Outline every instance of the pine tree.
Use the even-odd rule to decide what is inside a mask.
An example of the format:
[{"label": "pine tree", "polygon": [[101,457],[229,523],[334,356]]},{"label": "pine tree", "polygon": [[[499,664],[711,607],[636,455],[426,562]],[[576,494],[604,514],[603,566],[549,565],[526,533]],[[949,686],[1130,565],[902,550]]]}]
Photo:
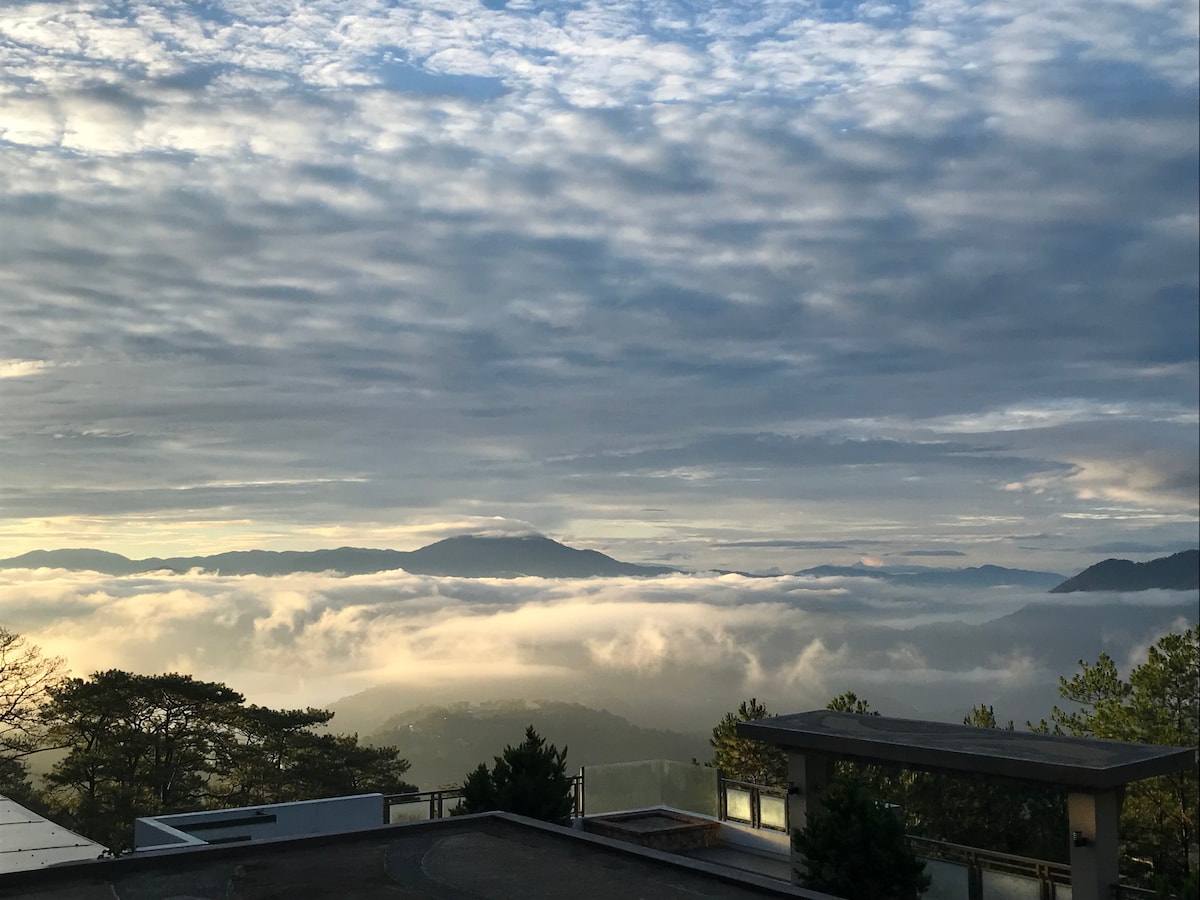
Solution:
[{"label": "pine tree", "polygon": [[793,832],[793,845],[804,859],[806,870],[802,880],[804,886],[850,900],[918,900],[932,881],[924,872],[925,864],[916,857],[906,838],[902,821],[856,782],[838,779],[829,786],[819,808],[811,813],[804,829]]},{"label": "pine tree", "polygon": [[569,823],[574,807],[571,782],[565,771],[566,746],[560,751],[552,744],[548,745],[530,724],[526,729],[524,741],[516,747],[506,746],[502,755],[494,758],[494,764],[491,770],[483,763],[467,775],[462,785],[463,801],[459,809],[463,814],[500,810],[560,824]]},{"label": "pine tree", "polygon": [[879,712],[871,709],[869,701],[864,698],[859,698],[854,691],[846,691],[830,700],[826,706],[827,710],[864,715],[880,716]]},{"label": "pine tree", "polygon": [[[1080,670],[1069,679],[1060,677],[1060,695],[1079,709],[1071,712],[1055,707],[1048,722],[1042,720],[1035,730],[1170,746],[1195,747],[1200,743],[1200,625],[1194,625],[1182,632],[1167,634],[1149,648],[1145,662],[1133,668],[1127,681],[1122,679],[1112,658],[1102,652],[1094,665],[1080,660]],[[1195,868],[1189,856],[1200,835],[1200,782],[1195,771],[1137,781],[1126,789],[1120,824],[1124,856],[1123,871],[1146,885],[1161,881],[1173,888],[1184,883]],[[1151,872],[1139,871],[1140,860],[1150,860]]]},{"label": "pine tree", "polygon": [[713,728],[710,744],[714,750],[711,765],[720,770],[725,777],[740,781],[771,786],[783,786],[787,779],[787,754],[778,748],[763,742],[737,737],[736,724],[770,717],[766,707],[754,698],[742,702],[736,714],[732,712],[727,713],[720,723]]}]

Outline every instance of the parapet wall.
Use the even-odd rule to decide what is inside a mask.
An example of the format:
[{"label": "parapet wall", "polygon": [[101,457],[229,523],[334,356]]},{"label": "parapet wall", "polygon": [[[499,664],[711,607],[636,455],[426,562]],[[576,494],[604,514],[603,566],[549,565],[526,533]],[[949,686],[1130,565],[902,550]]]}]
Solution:
[{"label": "parapet wall", "polygon": [[135,850],[172,849],[192,845],[249,841],[274,838],[336,833],[376,827],[384,823],[384,803],[382,794],[375,793],[345,797],[142,818],[135,820],[134,834]]}]

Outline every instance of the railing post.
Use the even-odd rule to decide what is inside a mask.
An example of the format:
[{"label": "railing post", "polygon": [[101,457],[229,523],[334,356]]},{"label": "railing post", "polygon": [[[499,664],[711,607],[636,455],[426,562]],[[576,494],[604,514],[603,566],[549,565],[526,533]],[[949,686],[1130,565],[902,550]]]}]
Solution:
[{"label": "railing post", "polygon": [[983,874],[982,869],[976,862],[972,861],[967,864],[968,900],[983,900]]}]

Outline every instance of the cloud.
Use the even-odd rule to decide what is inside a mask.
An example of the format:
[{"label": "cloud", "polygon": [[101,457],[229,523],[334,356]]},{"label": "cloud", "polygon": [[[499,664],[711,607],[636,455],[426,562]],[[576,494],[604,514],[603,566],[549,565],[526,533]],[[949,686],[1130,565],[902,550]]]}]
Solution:
[{"label": "cloud", "polygon": [[1123,511],[1133,516],[1157,517],[1176,512],[1190,518],[1194,498],[1200,485],[1200,467],[1195,460],[1167,449],[1151,450],[1119,460],[1080,458],[1075,470],[1066,475],[1039,476],[1023,482],[1015,482],[1006,486],[1008,490],[1053,491],[1070,491],[1081,499],[1121,504],[1118,508],[1110,505],[1098,508],[1094,514]]},{"label": "cloud", "polygon": [[[670,4],[555,4],[151,3],[135,0],[116,12],[25,2],[0,11],[0,154],[5,400],[0,456],[7,554],[96,534],[135,554],[188,543],[289,546],[325,531],[364,543],[413,523],[498,516],[652,558],[683,555],[697,566],[772,567],[789,551],[818,553],[878,540],[880,553],[949,544],[980,562],[1020,563],[1026,554],[986,524],[1025,520],[1019,531],[1057,535],[1027,567],[1061,569],[1088,563],[1082,547],[1134,539],[1165,514],[1172,545],[1194,532],[1196,432],[1196,15],[1190,4],[980,8],[940,3],[847,7],[809,3],[693,9]],[[629,524],[646,506],[663,510],[636,540]],[[1113,503],[1136,509],[1138,520],[1105,517]]]},{"label": "cloud", "polygon": [[8,360],[0,360],[0,379],[29,377],[38,373],[47,368],[50,364],[43,360],[6,359]]},{"label": "cloud", "polygon": [[1183,542],[1173,547],[1166,547],[1128,541],[1118,542],[1097,545],[1086,548],[1089,552],[1100,554],[1152,554],[1156,556],[1164,552],[1173,553],[1195,548],[1196,542]]},{"label": "cloud", "polygon": [[842,542],[832,541],[806,540],[767,540],[763,541],[732,541],[713,543],[714,547],[724,549],[749,548],[793,549],[802,550],[831,550],[846,549],[863,546],[877,546],[885,543],[881,541],[846,541]]},{"label": "cloud", "polygon": [[228,683],[256,702],[292,706],[323,704],[376,685],[393,685],[394,701],[408,704],[519,695],[573,700],[623,712],[639,721],[703,730],[744,694],[770,698],[772,709],[818,707],[835,694],[852,688],[891,712],[953,718],[976,702],[1012,703],[1003,713],[1017,719],[1043,715],[1054,700],[1057,677],[1104,650],[1120,660],[1183,616],[1196,597],[1167,592],[1096,598],[1073,595],[1050,606],[1038,595],[1003,589],[966,594],[935,588],[912,589],[854,579],[751,578],[679,575],[653,579],[509,580],[436,578],[395,572],[349,577],[313,574],[269,578],[166,574],[117,578],[42,569],[0,572],[0,618],[51,654],[64,656],[77,675],[114,666],[148,672],[177,670]]},{"label": "cloud", "polygon": [[994,448],[947,442],[905,442],[879,439],[853,440],[771,434],[724,434],[704,438],[689,446],[646,450],[594,459],[572,457],[558,462],[574,471],[594,471],[613,470],[624,473],[678,471],[682,466],[709,465],[755,468],[782,466],[866,466],[935,464],[996,469],[1008,468],[1059,469],[1067,467],[1060,463],[1015,459],[995,454]]}]

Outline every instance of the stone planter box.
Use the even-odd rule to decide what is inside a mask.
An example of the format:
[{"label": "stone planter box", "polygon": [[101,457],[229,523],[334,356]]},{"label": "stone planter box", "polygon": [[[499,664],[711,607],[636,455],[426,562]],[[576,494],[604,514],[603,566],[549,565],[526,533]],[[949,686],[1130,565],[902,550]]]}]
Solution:
[{"label": "stone planter box", "polygon": [[691,816],[670,810],[652,809],[585,819],[584,827],[587,832],[632,843],[643,847],[671,853],[683,853],[716,845],[720,842],[721,822]]}]

